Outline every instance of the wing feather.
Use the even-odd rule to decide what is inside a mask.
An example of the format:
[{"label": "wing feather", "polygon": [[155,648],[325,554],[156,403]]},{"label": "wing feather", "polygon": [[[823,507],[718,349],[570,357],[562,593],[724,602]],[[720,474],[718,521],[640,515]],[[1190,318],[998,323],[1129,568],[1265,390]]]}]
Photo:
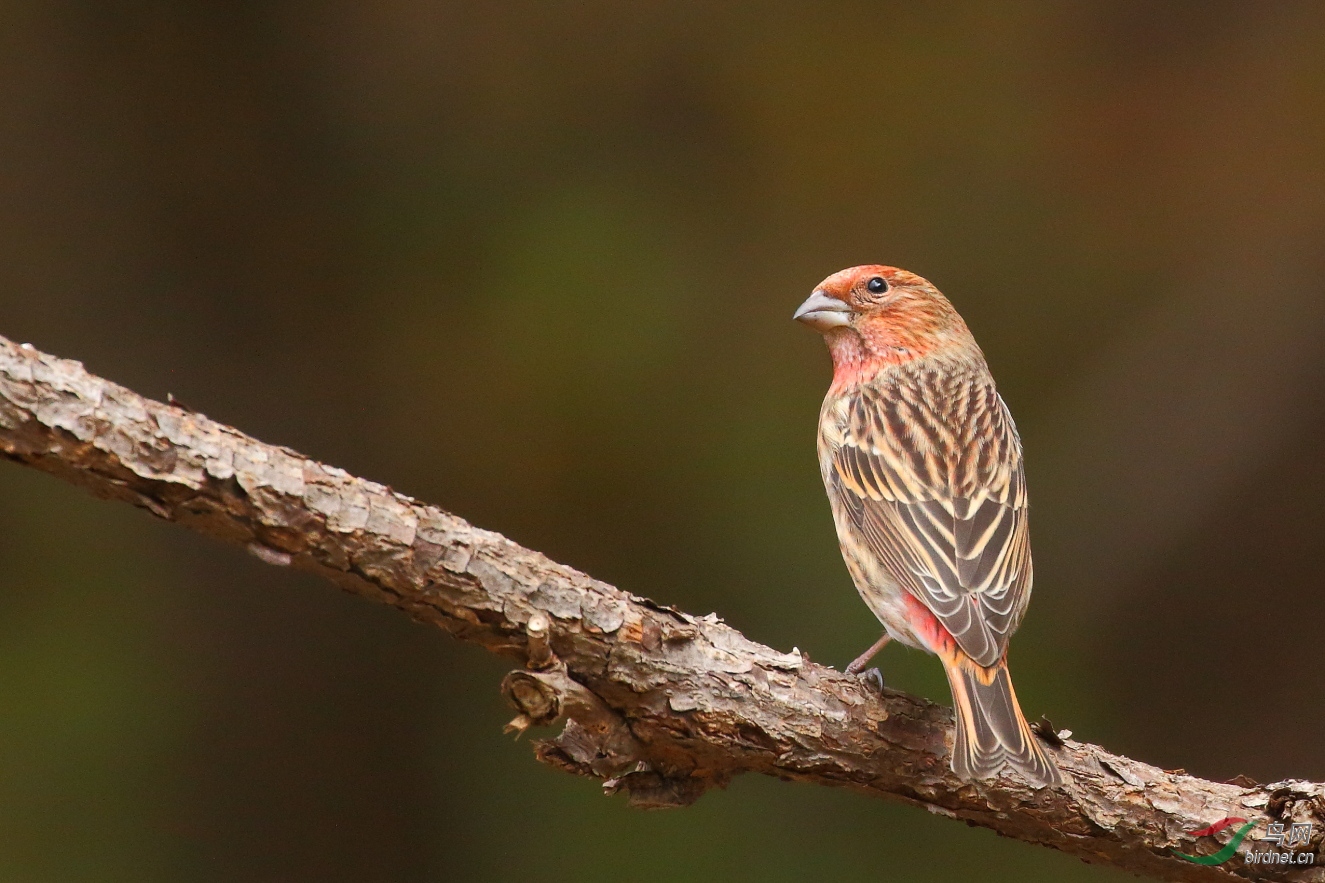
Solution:
[{"label": "wing feather", "polygon": [[953,377],[918,371],[897,373],[889,382],[858,388],[848,406],[841,409],[825,472],[830,492],[839,500],[867,547],[899,585],[923,602],[977,664],[989,666],[1000,658],[1029,601],[1032,582],[1025,485],[1020,444],[1012,418],[985,373],[974,371],[954,384]]}]

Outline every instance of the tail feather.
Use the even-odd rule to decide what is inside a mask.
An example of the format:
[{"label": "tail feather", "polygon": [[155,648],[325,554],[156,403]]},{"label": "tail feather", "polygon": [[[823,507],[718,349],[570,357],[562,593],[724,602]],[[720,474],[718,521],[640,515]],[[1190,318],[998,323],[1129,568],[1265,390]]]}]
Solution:
[{"label": "tail feather", "polygon": [[955,659],[945,659],[944,664],[953,695],[956,712],[956,733],[951,767],[957,776],[964,779],[992,779],[1005,766],[1010,766],[1035,785],[1056,787],[1063,782],[1057,767],[1031,732],[1020,710],[1005,662],[1001,660],[992,667],[980,666],[959,650]]}]

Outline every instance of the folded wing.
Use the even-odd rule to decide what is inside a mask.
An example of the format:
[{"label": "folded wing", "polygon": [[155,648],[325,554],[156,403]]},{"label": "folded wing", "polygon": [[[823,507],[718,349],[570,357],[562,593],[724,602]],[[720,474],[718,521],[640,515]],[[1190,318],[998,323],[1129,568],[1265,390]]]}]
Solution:
[{"label": "folded wing", "polygon": [[862,388],[848,404],[839,427],[841,441],[831,453],[829,487],[872,552],[901,586],[923,602],[976,663],[989,667],[1002,656],[1029,600],[1032,580],[1025,485],[1020,445],[1011,416],[991,384],[977,379],[920,375],[895,376],[890,385]]}]

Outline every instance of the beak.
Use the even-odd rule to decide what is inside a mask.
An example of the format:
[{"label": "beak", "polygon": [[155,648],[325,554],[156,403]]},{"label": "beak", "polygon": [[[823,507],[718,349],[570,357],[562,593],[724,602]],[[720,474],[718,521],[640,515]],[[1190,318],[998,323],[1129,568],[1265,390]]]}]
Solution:
[{"label": "beak", "polygon": [[822,290],[816,290],[799,306],[792,318],[822,332],[849,324],[853,311],[847,303],[830,295]]}]

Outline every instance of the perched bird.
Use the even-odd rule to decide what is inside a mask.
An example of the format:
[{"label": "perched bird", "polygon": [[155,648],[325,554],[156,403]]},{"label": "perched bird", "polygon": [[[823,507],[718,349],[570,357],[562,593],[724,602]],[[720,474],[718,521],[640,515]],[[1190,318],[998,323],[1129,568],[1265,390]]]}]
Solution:
[{"label": "perched bird", "polygon": [[1029,729],[1017,702],[1005,661],[1009,639],[1020,623],[1031,595],[1032,571],[1022,450],[1018,433],[973,336],[950,302],[926,279],[888,266],[859,266],[828,276],[796,311],[793,318],[823,333],[835,371],[820,413],[818,453],[843,557],[860,595],[885,627],[884,637],[846,669],[854,675],[891,639],[935,654],[944,665],[957,712],[952,768],[961,779],[990,778],[1009,765],[1036,785],[1058,786],[1061,774]]}]

